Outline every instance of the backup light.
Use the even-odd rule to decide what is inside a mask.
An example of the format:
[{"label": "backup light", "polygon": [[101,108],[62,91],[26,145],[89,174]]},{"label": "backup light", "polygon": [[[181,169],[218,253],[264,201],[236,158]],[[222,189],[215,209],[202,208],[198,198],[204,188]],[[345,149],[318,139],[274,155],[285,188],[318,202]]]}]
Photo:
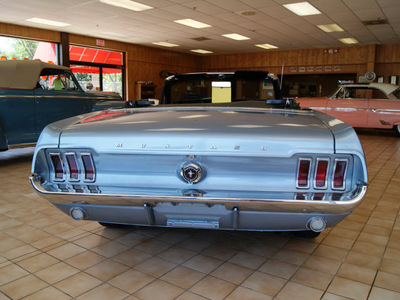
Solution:
[{"label": "backup light", "polygon": [[70,213],[71,217],[75,220],[79,221],[85,219],[87,215],[85,211],[82,209],[78,207],[73,207],[75,208],[71,208]]},{"label": "backup light", "polygon": [[322,232],[326,227],[326,223],[325,219],[324,219],[320,217],[313,217],[315,218],[311,218],[308,222],[307,227],[314,232]]}]

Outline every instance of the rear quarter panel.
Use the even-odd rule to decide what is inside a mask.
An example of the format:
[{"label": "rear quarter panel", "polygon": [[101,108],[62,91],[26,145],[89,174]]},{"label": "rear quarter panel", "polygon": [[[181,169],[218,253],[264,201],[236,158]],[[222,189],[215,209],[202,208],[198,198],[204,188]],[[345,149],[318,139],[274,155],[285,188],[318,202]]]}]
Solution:
[{"label": "rear quarter panel", "polygon": [[368,121],[368,127],[377,128],[385,128],[390,129],[395,125],[400,124],[400,100],[394,100],[373,99],[369,100]]}]

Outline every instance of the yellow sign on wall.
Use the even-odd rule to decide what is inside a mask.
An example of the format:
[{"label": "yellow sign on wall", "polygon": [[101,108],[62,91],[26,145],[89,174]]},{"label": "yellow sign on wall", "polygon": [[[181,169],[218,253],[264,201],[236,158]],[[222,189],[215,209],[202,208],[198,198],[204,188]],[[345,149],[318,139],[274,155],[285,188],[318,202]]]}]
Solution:
[{"label": "yellow sign on wall", "polygon": [[212,82],[212,103],[225,103],[230,102],[232,101],[231,96],[231,82],[227,81],[215,81],[217,82]]}]

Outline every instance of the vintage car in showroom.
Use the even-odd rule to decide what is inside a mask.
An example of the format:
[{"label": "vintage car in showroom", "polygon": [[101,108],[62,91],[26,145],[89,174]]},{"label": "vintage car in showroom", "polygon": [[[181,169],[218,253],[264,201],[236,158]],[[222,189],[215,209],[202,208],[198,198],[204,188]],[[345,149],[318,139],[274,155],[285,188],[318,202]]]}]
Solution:
[{"label": "vintage car in showroom", "polygon": [[296,99],[302,108],[309,108],[323,112],[343,121],[354,127],[382,128],[383,129],[394,129],[399,136],[400,134],[400,86],[391,84],[377,83],[361,83],[359,84],[346,84],[340,85],[336,91],[331,97],[315,98],[300,98]]},{"label": "vintage car in showroom", "polygon": [[65,67],[34,60],[25,60],[21,61],[11,60],[1,60],[0,65],[0,151],[6,150],[11,146],[20,146],[36,142],[42,129],[49,123],[73,116],[94,111],[102,110],[113,107],[118,108],[123,108],[125,103],[117,93],[97,92],[84,92],[70,69]]},{"label": "vintage car in showroom", "polygon": [[309,110],[300,110],[289,100],[269,97],[280,95],[279,85],[275,79],[266,72],[242,72],[226,74],[204,74],[177,75],[167,78],[162,102],[179,102],[174,105],[161,105],[153,107],[112,110],[81,115],[50,124],[43,131],[36,146],[30,180],[35,190],[62,211],[76,220],[93,220],[105,225],[120,224],[190,228],[271,231],[300,231],[309,236],[316,236],[327,226],[333,226],[345,218],[360,204],[367,189],[367,172],[363,149],[352,127],[325,114]]}]

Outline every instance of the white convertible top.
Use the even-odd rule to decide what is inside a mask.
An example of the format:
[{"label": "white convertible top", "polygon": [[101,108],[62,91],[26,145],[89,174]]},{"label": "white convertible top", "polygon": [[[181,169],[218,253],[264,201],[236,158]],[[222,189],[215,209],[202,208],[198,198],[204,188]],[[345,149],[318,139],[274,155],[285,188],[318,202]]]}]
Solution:
[{"label": "white convertible top", "polygon": [[52,69],[69,70],[69,68],[62,66],[45,63],[41,61],[33,60],[4,60],[0,62],[0,88],[19,89],[32,89],[36,87],[38,80],[42,70],[47,68]]},{"label": "white convertible top", "polygon": [[[386,83],[370,83],[364,84],[366,83],[361,83],[357,84],[343,84],[342,86],[348,87],[363,88],[375,88],[380,90],[386,94],[387,94],[389,98],[393,98],[393,97],[390,97],[391,93],[392,93],[400,87],[399,85],[397,85]],[[394,97],[395,100],[397,98],[395,97]]]}]

